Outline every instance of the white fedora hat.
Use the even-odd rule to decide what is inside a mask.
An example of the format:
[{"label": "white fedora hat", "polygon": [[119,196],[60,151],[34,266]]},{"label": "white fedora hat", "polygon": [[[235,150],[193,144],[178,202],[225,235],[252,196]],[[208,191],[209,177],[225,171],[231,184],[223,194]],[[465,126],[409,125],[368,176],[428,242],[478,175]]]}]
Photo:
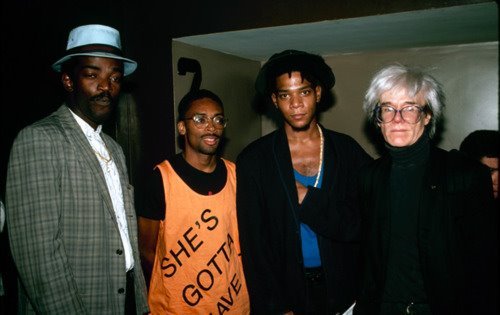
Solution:
[{"label": "white fedora hat", "polygon": [[122,60],[124,65],[124,76],[128,75],[135,71],[137,67],[137,63],[130,59],[123,57],[119,31],[113,28],[103,25],[93,24],[91,25],[86,25],[75,28],[70,32],[66,49],[67,55],[55,62],[52,67],[55,71],[60,72],[62,64],[71,58],[77,56],[89,56],[102,57]]}]

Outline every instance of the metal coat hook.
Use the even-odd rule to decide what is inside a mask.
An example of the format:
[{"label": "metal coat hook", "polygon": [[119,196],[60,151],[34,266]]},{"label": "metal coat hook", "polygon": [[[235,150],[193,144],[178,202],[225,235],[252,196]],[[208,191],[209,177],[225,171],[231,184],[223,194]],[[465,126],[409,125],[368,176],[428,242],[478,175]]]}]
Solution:
[{"label": "metal coat hook", "polygon": [[191,86],[190,91],[194,91],[200,89],[202,78],[201,64],[195,59],[180,57],[178,60],[177,65],[178,75],[186,75],[187,72],[194,73],[194,75]]}]

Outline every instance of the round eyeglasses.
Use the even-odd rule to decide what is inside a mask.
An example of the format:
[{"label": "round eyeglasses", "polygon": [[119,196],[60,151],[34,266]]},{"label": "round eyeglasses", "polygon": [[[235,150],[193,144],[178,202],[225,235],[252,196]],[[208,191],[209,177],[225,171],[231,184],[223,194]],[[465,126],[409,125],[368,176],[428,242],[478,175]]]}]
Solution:
[{"label": "round eyeglasses", "polygon": [[195,126],[200,129],[208,127],[209,121],[211,121],[215,129],[222,129],[226,127],[228,120],[227,118],[222,115],[216,115],[212,117],[208,117],[207,115],[203,114],[196,114],[191,117],[187,118],[184,118],[184,120],[193,120]]},{"label": "round eyeglasses", "polygon": [[414,124],[418,123],[421,119],[423,115],[421,115],[424,110],[425,106],[411,105],[403,107],[399,110],[391,106],[385,105],[380,105],[375,110],[375,115],[378,122],[383,123],[389,123],[393,121],[398,113],[400,113],[401,119],[410,124]]}]

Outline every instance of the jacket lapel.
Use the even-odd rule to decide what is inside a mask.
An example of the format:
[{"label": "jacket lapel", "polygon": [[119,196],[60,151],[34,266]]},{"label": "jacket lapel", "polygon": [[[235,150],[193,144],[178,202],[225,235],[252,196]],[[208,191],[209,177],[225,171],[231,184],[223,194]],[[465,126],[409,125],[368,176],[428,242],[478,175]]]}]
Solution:
[{"label": "jacket lapel", "polygon": [[[433,248],[441,248],[441,246],[437,246],[441,240],[436,238],[433,233],[437,229],[441,231],[445,228],[442,224],[447,221],[442,219],[444,210],[440,202],[439,198],[443,193],[446,188],[444,184],[440,179],[445,178],[446,168],[445,161],[446,157],[437,149],[432,146],[430,155],[429,162],[424,179],[421,198],[420,197],[418,230],[419,252],[420,257],[423,267],[427,266],[431,256],[435,258],[435,255],[429,255]],[[423,268],[424,275],[427,271]]]},{"label": "jacket lapel", "polygon": [[67,106],[63,105],[57,110],[56,114],[59,118],[65,132],[68,140],[72,145],[75,150],[75,154],[83,165],[87,165],[89,169],[93,180],[97,186],[98,190],[105,202],[108,210],[112,217],[116,220],[111,199],[103,172],[98,160],[97,159],[91,146],[86,137]]},{"label": "jacket lapel", "polygon": [[[340,162],[336,153],[335,144],[332,140],[327,131],[320,125],[320,128],[322,128],[324,137],[324,146],[323,169],[323,177],[321,185],[322,189],[326,193],[331,189],[334,184],[335,179],[338,179],[338,169],[343,166],[337,164]],[[332,188],[335,189],[335,187]]]},{"label": "jacket lapel", "polygon": [[374,182],[370,183],[372,188],[374,189],[373,196],[377,199],[373,202],[377,207],[372,220],[376,225],[373,230],[382,232],[372,235],[377,245],[380,246],[381,260],[381,265],[383,269],[383,279],[385,279],[386,268],[388,259],[391,226],[390,217],[391,208],[389,194],[390,185],[391,159],[388,155],[382,158],[380,165],[375,170],[374,179],[378,179],[378,182]]},{"label": "jacket lapel", "polygon": [[298,197],[295,182],[295,178],[293,172],[293,167],[291,159],[291,156],[285,131],[282,127],[274,133],[273,144],[273,152],[274,162],[275,166],[278,171],[281,183],[285,191],[290,207],[297,216],[298,214]]}]

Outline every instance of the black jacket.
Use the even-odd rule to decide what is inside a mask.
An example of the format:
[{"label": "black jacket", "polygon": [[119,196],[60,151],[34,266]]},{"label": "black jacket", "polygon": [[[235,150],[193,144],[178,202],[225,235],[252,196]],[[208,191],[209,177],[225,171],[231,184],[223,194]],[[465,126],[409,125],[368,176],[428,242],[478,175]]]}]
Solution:
[{"label": "black jacket", "polygon": [[[420,264],[423,276],[424,286],[432,313],[441,315],[452,314],[497,314],[498,274],[498,252],[497,215],[493,203],[491,183],[487,169],[475,161],[468,160],[455,150],[449,152],[436,148],[431,148],[420,199],[417,239]],[[390,232],[390,214],[388,193],[391,158],[387,155],[375,161],[362,171],[361,184],[361,196],[363,200],[363,283],[360,297],[355,308],[354,314],[379,314],[379,306],[384,289]]]},{"label": "black jacket", "polygon": [[259,139],[244,149],[237,159],[237,204],[239,229],[244,269],[250,298],[252,314],[280,314],[292,310],[297,314],[304,312],[305,288],[301,246],[300,222],[308,224],[317,234],[322,262],[327,281],[329,302],[332,312],[345,311],[353,302],[357,293],[357,287],[359,244],[359,214],[356,195],[356,179],[360,166],[372,158],[349,136],[324,129],[325,140],[324,159],[324,175],[321,189],[310,187],[302,205],[299,206],[288,142],[284,130],[280,129]]}]

